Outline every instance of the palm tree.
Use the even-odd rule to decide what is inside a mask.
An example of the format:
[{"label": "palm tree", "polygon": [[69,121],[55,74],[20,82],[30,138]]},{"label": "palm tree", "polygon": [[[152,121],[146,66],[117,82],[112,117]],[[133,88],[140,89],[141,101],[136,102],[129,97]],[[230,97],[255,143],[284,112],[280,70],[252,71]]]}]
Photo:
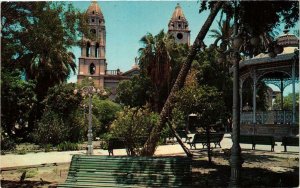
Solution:
[{"label": "palm tree", "polygon": [[218,24],[218,29],[213,29],[209,31],[213,34],[210,34],[209,36],[216,39],[221,38],[221,40],[225,40],[230,38],[232,36],[233,32],[233,25],[231,24],[229,19],[225,19],[227,20],[219,21]]},{"label": "palm tree", "polygon": [[141,70],[146,72],[142,72],[150,78],[154,88],[154,95],[151,102],[153,106],[155,111],[159,112],[162,108],[162,105],[166,99],[165,94],[169,92],[165,90],[166,86],[168,85],[170,81],[171,69],[173,60],[170,55],[170,53],[172,46],[171,44],[174,43],[174,40],[170,40],[170,35],[165,34],[162,29],[155,37],[150,33],[142,37],[140,41],[143,45],[143,47],[139,49],[140,57],[139,56]]},{"label": "palm tree", "polygon": [[[155,127],[152,131],[150,136],[141,152],[142,155],[148,156],[152,156],[155,151],[156,145],[159,139],[161,130],[165,125],[167,121],[168,114],[171,110],[173,106],[175,98],[175,93],[179,91],[183,86],[187,75],[191,66],[192,62],[200,48],[203,44],[203,40],[216,16],[219,11],[224,3],[222,1],[214,3],[213,8],[212,7],[210,14],[202,27],[189,51],[188,56],[186,60],[182,66],[180,71],[169,95],[160,114],[160,118],[159,125]],[[191,158],[192,154],[186,146],[182,143],[180,143],[180,138],[177,133],[173,132],[186,154]]]}]

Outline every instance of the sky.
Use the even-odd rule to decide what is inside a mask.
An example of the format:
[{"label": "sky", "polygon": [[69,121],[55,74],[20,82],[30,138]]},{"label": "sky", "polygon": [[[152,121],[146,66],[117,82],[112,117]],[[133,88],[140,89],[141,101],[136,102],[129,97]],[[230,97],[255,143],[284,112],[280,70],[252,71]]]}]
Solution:
[{"label": "sky", "polygon": [[[154,35],[158,34],[162,29],[167,33],[169,21],[178,2],[183,10],[185,16],[189,23],[189,28],[191,31],[191,44],[192,44],[198,32],[208,16],[209,11],[199,13],[200,1],[97,1],[104,16],[106,29],[106,52],[107,70],[115,70],[119,68],[122,72],[129,70],[134,63],[134,59],[138,56],[138,49],[142,47],[141,43],[139,41],[142,37],[148,33],[152,33]],[[85,12],[92,1],[75,1],[71,3],[81,11]],[[74,47],[73,51],[76,57],[76,62],[78,65],[78,59],[80,55],[80,47]],[[205,38],[204,41],[206,45],[213,43],[214,39],[210,38],[208,33]],[[77,82],[77,75],[72,75],[68,81],[73,82]],[[218,15],[210,29],[213,29],[217,28]],[[291,93],[291,86],[288,86],[284,94]],[[278,91],[278,88],[271,86],[274,90]]]}]

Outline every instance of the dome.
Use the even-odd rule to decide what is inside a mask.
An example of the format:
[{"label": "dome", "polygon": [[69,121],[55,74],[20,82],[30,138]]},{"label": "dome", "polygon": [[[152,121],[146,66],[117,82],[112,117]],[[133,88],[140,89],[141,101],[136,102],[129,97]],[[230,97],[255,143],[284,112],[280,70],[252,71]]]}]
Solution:
[{"label": "dome", "polygon": [[88,14],[92,14],[99,15],[103,16],[101,11],[100,7],[96,1],[93,1],[88,8],[86,13]]},{"label": "dome", "polygon": [[288,30],[285,30],[283,35],[279,36],[276,40],[278,45],[285,47],[298,47],[299,45],[299,40],[295,35],[291,34],[288,33]]},{"label": "dome", "polygon": [[171,20],[175,21],[176,19],[176,21],[181,20],[187,21],[186,20],[186,19],[184,15],[183,11],[180,5],[179,4],[178,2],[176,8],[175,6],[175,11],[173,13]]}]

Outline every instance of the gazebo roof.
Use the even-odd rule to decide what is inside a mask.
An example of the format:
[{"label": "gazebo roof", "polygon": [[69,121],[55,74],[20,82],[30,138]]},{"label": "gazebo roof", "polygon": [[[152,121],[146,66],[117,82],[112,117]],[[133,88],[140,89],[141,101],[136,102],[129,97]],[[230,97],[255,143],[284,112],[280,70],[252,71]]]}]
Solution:
[{"label": "gazebo roof", "polygon": [[295,58],[299,58],[297,57],[299,56],[294,53],[290,53],[286,54],[282,54],[272,58],[267,56],[268,57],[262,57],[260,58],[258,57],[242,61],[239,65],[241,70],[244,67],[248,66],[252,66],[262,64],[266,64],[275,62],[279,62],[290,61],[294,59]]}]

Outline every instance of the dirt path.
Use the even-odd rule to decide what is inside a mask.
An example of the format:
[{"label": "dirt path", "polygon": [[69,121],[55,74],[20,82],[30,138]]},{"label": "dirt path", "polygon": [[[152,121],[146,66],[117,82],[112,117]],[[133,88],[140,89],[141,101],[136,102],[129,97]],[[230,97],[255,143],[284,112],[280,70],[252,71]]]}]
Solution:
[{"label": "dirt path", "polygon": [[[242,183],[243,187],[276,187],[280,186],[287,187],[297,187],[299,183],[299,158],[298,153],[293,152],[281,153],[277,153],[266,151],[260,151],[244,150],[242,155],[244,160],[242,172]],[[1,182],[3,188],[22,187],[54,187],[58,184],[64,182],[67,176],[69,165],[67,162],[66,164],[50,165],[42,167],[41,166],[33,168],[23,169],[18,169],[1,172]],[[213,164],[208,164],[205,150],[195,150],[193,151],[195,155],[192,166],[193,178],[192,180],[194,185],[193,187],[226,187],[229,181],[230,173],[229,158],[230,154],[228,150],[218,149],[214,149],[213,156]],[[27,177],[24,182],[20,182],[20,178],[25,169],[27,172]]]}]

